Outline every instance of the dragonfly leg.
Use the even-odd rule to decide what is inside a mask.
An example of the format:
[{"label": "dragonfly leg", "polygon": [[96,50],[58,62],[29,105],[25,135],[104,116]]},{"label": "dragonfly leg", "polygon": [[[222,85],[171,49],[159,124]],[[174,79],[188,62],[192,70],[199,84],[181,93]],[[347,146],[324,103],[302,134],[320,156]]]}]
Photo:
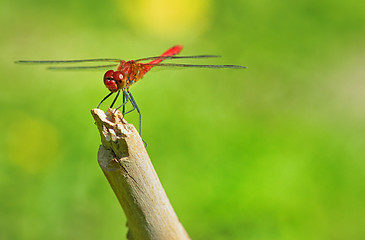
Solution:
[{"label": "dragonfly leg", "polygon": [[99,108],[102,103],[114,93],[115,92],[110,92],[107,96],[106,95],[98,105],[97,108]]},{"label": "dragonfly leg", "polygon": [[[124,117],[125,111],[125,106],[124,102],[126,102],[126,93],[123,89],[123,106],[122,113]],[[128,102],[128,98],[127,96],[127,100]]]},{"label": "dragonfly leg", "polygon": [[[116,110],[122,107],[124,108],[127,102],[130,101],[133,107],[133,109],[128,111],[128,112],[123,113],[123,117],[127,114],[135,110],[137,110],[137,111],[139,115],[139,133],[141,137],[141,114],[137,104],[132,95],[130,91],[128,90],[125,91],[123,91],[123,99],[127,99],[123,102],[123,104],[119,106]],[[145,147],[147,147],[147,143],[142,139],[143,143],[144,143]]]},{"label": "dragonfly leg", "polygon": [[[130,100],[133,107],[134,108],[122,114],[125,115],[134,111],[135,109],[136,111],[136,106],[134,100],[133,102],[134,98],[133,101],[131,97],[130,95],[130,91],[129,94],[127,92],[123,92],[126,94],[122,96],[125,97],[127,100],[128,103],[128,98]],[[119,107],[123,106],[123,107],[126,105],[122,105]]]},{"label": "dragonfly leg", "polygon": [[139,132],[141,136],[141,114],[137,104],[130,91],[128,90],[127,90],[130,97],[131,102],[134,108],[128,112],[132,112],[133,110],[137,110],[137,111],[139,115],[139,129],[140,131]]},{"label": "dragonfly leg", "polygon": [[135,109],[136,109],[139,115],[139,132],[141,136],[141,113],[136,102],[131,93],[128,89],[127,91],[130,97],[131,102],[134,107],[133,111]]},{"label": "dragonfly leg", "polygon": [[122,107],[123,107],[123,111],[122,114],[124,118],[125,112],[124,114],[126,102],[127,103],[129,100],[130,99],[127,92],[125,91],[123,91],[123,101],[122,105],[121,105],[115,109],[115,111]]},{"label": "dragonfly leg", "polygon": [[112,103],[110,107],[111,109],[119,96],[120,92],[120,89],[117,93],[117,94]]},{"label": "dragonfly leg", "polygon": [[[139,115],[139,133],[141,137],[142,138],[141,131],[141,122],[142,118],[141,117],[141,113],[136,102],[131,93],[129,90],[130,89],[127,89],[128,95],[129,93],[130,100],[134,108],[128,112],[126,113],[128,113],[136,109]],[[147,143],[142,139],[142,140],[145,146],[146,147],[147,147]]]}]

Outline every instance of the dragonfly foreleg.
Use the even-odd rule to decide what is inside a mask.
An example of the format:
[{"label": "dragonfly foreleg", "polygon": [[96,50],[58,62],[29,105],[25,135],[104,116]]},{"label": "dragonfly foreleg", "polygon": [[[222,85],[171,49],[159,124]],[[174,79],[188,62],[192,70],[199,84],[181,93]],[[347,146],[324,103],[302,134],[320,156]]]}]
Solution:
[{"label": "dragonfly foreleg", "polygon": [[112,108],[116,101],[119,96],[121,90],[120,89],[117,93],[117,94],[112,103],[110,107],[111,108]]},{"label": "dragonfly foreleg", "polygon": [[[123,93],[123,103],[127,100],[124,99],[126,99],[126,94],[124,90]],[[122,112],[122,113],[124,117],[125,111],[125,104],[123,104]],[[128,102],[128,97],[127,99]]]},{"label": "dragonfly foreleg", "polygon": [[102,103],[114,93],[115,92],[110,92],[107,96],[106,95],[98,105],[97,108],[99,108]]}]

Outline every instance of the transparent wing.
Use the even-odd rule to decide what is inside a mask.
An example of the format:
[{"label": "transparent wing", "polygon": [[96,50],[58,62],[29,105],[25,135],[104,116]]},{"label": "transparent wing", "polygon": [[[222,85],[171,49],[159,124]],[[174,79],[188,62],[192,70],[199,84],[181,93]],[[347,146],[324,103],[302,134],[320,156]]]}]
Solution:
[{"label": "transparent wing", "polygon": [[182,64],[164,63],[160,63],[158,64],[142,64],[146,66],[161,67],[170,67],[175,68],[173,67],[190,68],[222,68],[239,69],[243,69],[248,67],[237,65],[200,65],[186,64]]},{"label": "transparent wing", "polygon": [[117,64],[109,64],[111,65],[106,65],[88,66],[69,66],[53,67],[49,67],[46,69],[53,70],[90,70],[101,69],[99,70],[106,69],[110,69],[111,67],[115,67],[119,65]]},{"label": "transparent wing", "polygon": [[74,60],[23,60],[15,61],[15,63],[26,64],[55,64],[70,63],[74,63],[93,62],[119,62],[122,60],[118,59],[102,58],[104,59],[92,59]]},{"label": "transparent wing", "polygon": [[222,56],[216,55],[196,55],[194,56],[161,56],[151,57],[143,58],[135,60],[136,61],[141,61],[152,60],[159,59],[163,60],[170,59],[188,59],[205,58],[217,58]]},{"label": "transparent wing", "polygon": [[[92,59],[72,60],[23,60],[15,61],[15,63],[26,64],[54,64],[73,63],[94,62],[118,62],[122,61],[121,59],[103,58],[101,59]],[[162,60],[169,59],[184,59],[191,58],[189,59],[200,58],[209,58],[222,57],[218,55],[197,55],[195,56],[160,56],[144,58],[138,59],[134,61],[141,61],[159,59],[164,59]]]}]

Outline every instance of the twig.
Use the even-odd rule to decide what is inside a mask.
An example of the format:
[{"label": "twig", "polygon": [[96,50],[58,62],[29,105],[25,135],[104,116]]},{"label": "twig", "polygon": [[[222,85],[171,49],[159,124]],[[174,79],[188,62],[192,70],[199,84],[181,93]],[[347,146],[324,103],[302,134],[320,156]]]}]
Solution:
[{"label": "twig", "polygon": [[93,109],[91,112],[94,118],[100,134],[102,144],[99,149],[98,156],[98,161],[100,166],[119,201],[126,215],[129,231],[126,238],[132,240],[143,240],[152,239],[165,240],[179,239],[183,240],[190,239],[184,228],[178,219],[171,205],[161,184],[150,160],[143,143],[135,127],[124,120],[120,112],[109,109],[106,115],[101,109]]}]

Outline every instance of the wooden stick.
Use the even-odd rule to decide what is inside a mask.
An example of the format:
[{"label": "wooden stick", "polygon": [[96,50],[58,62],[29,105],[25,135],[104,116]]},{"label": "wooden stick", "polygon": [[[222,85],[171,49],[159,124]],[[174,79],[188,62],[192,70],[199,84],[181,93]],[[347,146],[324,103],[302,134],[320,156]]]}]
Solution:
[{"label": "wooden stick", "polygon": [[132,240],[144,240],[151,239],[168,240],[179,239],[183,240],[190,239],[184,228],[178,219],[171,205],[161,184],[150,160],[143,143],[137,131],[133,125],[126,122],[120,112],[109,108],[107,115],[101,109],[93,109],[91,112],[94,118],[100,134],[102,144],[99,149],[98,156],[98,160],[99,164],[121,205],[127,218],[127,224],[129,231],[126,238]]}]

